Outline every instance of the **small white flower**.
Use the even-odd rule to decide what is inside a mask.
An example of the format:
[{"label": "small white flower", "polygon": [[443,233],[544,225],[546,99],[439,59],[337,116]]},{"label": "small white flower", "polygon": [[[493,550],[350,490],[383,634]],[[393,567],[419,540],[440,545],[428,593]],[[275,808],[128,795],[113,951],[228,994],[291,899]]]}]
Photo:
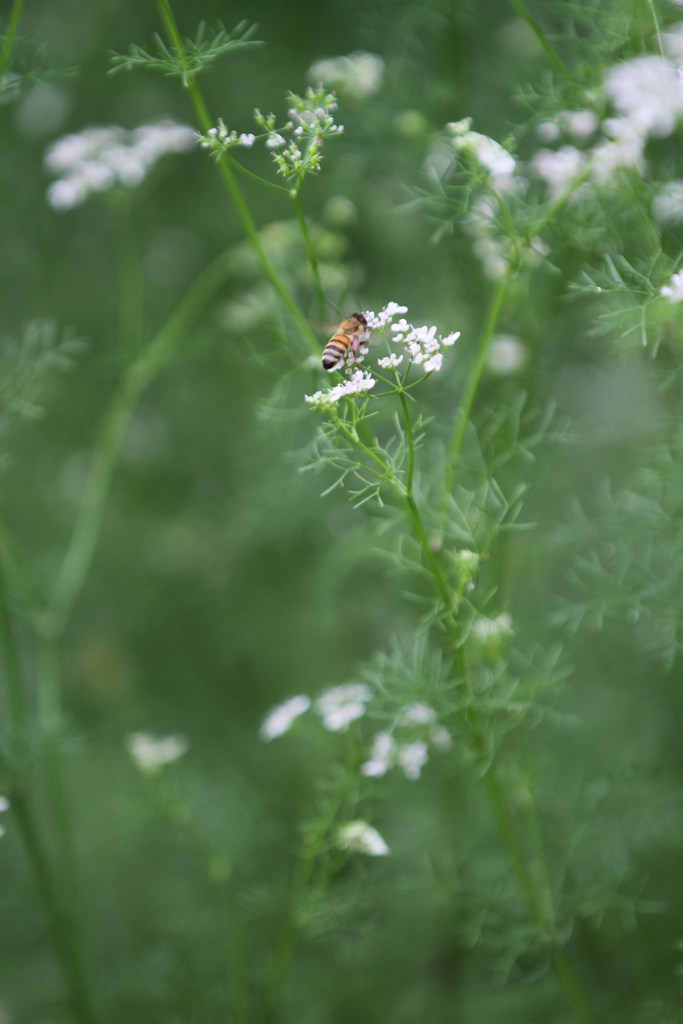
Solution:
[{"label": "small white flower", "polygon": [[0,796],[0,813],[5,812],[9,809],[10,805],[8,798],[4,796]]},{"label": "small white flower", "polygon": [[255,139],[255,135],[251,133],[241,133],[238,138],[239,143],[243,146],[248,148],[253,146]]},{"label": "small white flower", "polygon": [[683,180],[674,180],[664,185],[653,200],[653,210],[658,220],[663,223],[677,224],[683,222]]},{"label": "small white flower", "polygon": [[483,641],[503,635],[510,635],[512,632],[512,619],[509,613],[503,613],[494,619],[483,616],[478,617],[473,624],[472,631],[474,636]]},{"label": "small white flower", "polygon": [[389,356],[378,358],[377,362],[380,367],[384,369],[388,369],[397,368],[403,360],[403,354],[391,353]]},{"label": "small white flower", "polygon": [[396,744],[392,736],[387,731],[379,731],[374,738],[369,759],[361,765],[361,772],[368,777],[383,777],[392,766],[396,750]]},{"label": "small white flower", "polygon": [[506,375],[518,372],[527,362],[528,354],[524,345],[518,338],[512,335],[501,335],[493,339],[487,356],[486,363],[488,369],[495,374]]},{"label": "small white flower", "polygon": [[317,60],[306,73],[309,80],[316,83],[320,82],[327,86],[358,98],[367,98],[376,94],[381,88],[385,65],[384,61],[379,55],[363,52],[356,52],[346,56]]},{"label": "small white flower", "polygon": [[564,146],[556,151],[544,149],[537,152],[531,162],[531,166],[535,173],[547,184],[551,200],[559,199],[583,169],[586,163],[586,155],[574,146]]},{"label": "small white flower", "polygon": [[565,117],[567,129],[571,135],[578,139],[585,139],[589,137],[596,131],[598,124],[598,120],[595,114],[589,110],[581,110],[577,111],[569,111],[565,112]]},{"label": "small white flower", "polygon": [[497,141],[483,134],[469,129],[471,119],[467,118],[459,122],[451,122],[446,125],[446,130],[456,151],[465,151],[471,153],[482,167],[489,172],[494,182],[495,187],[506,191],[516,170],[516,162],[513,156]]},{"label": "small white flower", "polygon": [[340,827],[337,834],[337,845],[343,849],[372,856],[387,856],[390,852],[390,848],[378,831],[366,822],[361,820],[356,820],[347,823]]},{"label": "small white flower", "polygon": [[265,144],[267,149],[273,149],[282,147],[286,144],[286,140],[278,133],[272,133],[267,139]]},{"label": "small white flower", "polygon": [[560,129],[556,123],[552,121],[544,121],[537,126],[536,133],[539,139],[543,142],[548,143],[552,143],[558,140],[561,134]]},{"label": "small white flower", "polygon": [[262,740],[267,742],[286,733],[291,727],[294,721],[308,710],[311,704],[310,698],[305,695],[297,695],[285,701],[271,709],[264,720],[260,728],[259,733]]},{"label": "small white flower", "polygon": [[670,285],[663,286],[660,290],[660,294],[668,299],[673,304],[683,302],[683,269],[672,276]]},{"label": "small white flower", "polygon": [[420,702],[410,705],[403,710],[400,720],[400,724],[431,724],[436,722],[437,716],[435,710],[429,705]]},{"label": "small white flower", "polygon": [[356,720],[363,716],[366,710],[366,704],[373,698],[373,691],[369,686],[359,683],[349,683],[334,687],[324,692],[315,702],[314,709],[323,718],[323,726],[329,731],[337,732],[346,730],[352,721]]},{"label": "small white flower", "polygon": [[446,727],[442,725],[436,725],[429,731],[429,741],[439,750],[443,752],[452,748],[452,736]]},{"label": "small white flower", "polygon": [[423,741],[418,741],[403,745],[399,749],[397,755],[397,760],[407,779],[412,780],[416,780],[420,777],[422,768],[428,760],[428,750],[427,743]]},{"label": "small white flower", "polygon": [[612,182],[617,172],[623,168],[630,168],[643,175],[645,171],[644,149],[646,140],[638,128],[626,118],[609,118],[603,122],[601,128],[608,138],[598,143],[589,153],[591,178],[599,184],[608,184]]},{"label": "small white flower", "polygon": [[180,735],[172,735],[167,737],[159,738],[147,733],[138,732],[130,734],[125,738],[125,744],[132,759],[136,766],[145,773],[154,774],[161,768],[179,759],[189,748],[189,743],[186,738]]}]

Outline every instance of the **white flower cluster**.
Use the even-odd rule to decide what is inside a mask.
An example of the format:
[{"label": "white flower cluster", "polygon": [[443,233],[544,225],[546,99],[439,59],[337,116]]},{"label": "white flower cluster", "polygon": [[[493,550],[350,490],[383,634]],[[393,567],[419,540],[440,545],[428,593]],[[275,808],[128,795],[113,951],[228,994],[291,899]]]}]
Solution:
[{"label": "white flower cluster", "polygon": [[196,146],[197,135],[191,127],[168,120],[140,126],[132,131],[116,126],[90,128],[78,133],[67,135],[51,145],[45,155],[45,166],[48,171],[59,176],[48,189],[47,200],[55,210],[64,211],[82,204],[91,194],[105,192],[118,185],[130,188],[139,185],[159,159],[167,154],[184,152]]},{"label": "white flower cluster", "polygon": [[385,66],[383,59],[375,54],[359,51],[349,55],[318,60],[311,66],[307,74],[309,80],[316,83],[322,83],[331,88],[336,89],[356,99],[368,98],[376,94],[381,89]]},{"label": "white flower cluster", "polygon": [[252,133],[239,133],[233,129],[228,129],[222,119],[204,135],[199,136],[201,146],[217,156],[235,147],[251,148],[257,139],[264,139],[266,148],[271,152],[278,171],[290,184],[299,187],[306,174],[319,171],[322,159],[322,147],[326,138],[343,133],[343,125],[336,124],[333,115],[337,108],[336,96],[320,86],[316,89],[308,88],[304,97],[289,92],[289,120],[281,127],[276,127],[276,117],[274,113],[263,114],[258,108],[254,110],[254,119],[262,132],[257,136]]},{"label": "white flower cluster", "polygon": [[513,156],[497,141],[481,133],[471,130],[472,119],[468,117],[456,122],[448,122],[445,127],[446,137],[456,153],[469,153],[491,176],[494,186],[497,190],[508,191],[512,182],[516,169],[516,162]]},{"label": "white flower cluster", "polygon": [[321,85],[317,89],[307,88],[304,98],[289,92],[288,99],[291,105],[288,113],[290,120],[280,128],[276,128],[275,114],[264,115],[257,109],[254,113],[256,122],[266,133],[266,147],[270,149],[278,171],[290,184],[301,183],[305,175],[319,171],[322,159],[322,149],[325,139],[343,133],[343,125],[336,124],[333,115],[337,108],[335,93],[327,93]]},{"label": "white flower cluster", "polygon": [[160,769],[177,760],[189,750],[189,744],[186,738],[179,735],[175,735],[159,738],[147,733],[138,732],[126,736],[125,744],[134,763],[139,770],[147,774],[157,774]]},{"label": "white flower cluster", "polygon": [[[460,332],[453,332],[445,336],[439,336],[436,326],[413,326],[403,316],[409,307],[391,301],[379,312],[365,311],[364,315],[370,332],[379,333],[388,329],[391,333],[391,342],[403,346],[403,351],[392,352],[388,355],[377,359],[377,365],[383,369],[395,370],[400,366],[405,358],[408,366],[413,365],[420,367],[425,374],[436,372],[442,369],[443,355],[442,349],[451,347],[460,336]],[[330,409],[343,397],[351,395],[365,396],[375,387],[376,381],[370,373],[358,368],[369,352],[368,346],[361,345],[356,351],[349,350],[345,362],[345,367],[351,376],[330,389],[304,396],[307,403],[321,409]],[[399,316],[400,320],[394,324],[394,319]]]},{"label": "white flower cluster", "polygon": [[[460,336],[460,332],[453,332],[445,336],[439,336],[436,326],[414,326],[403,317],[409,308],[392,301],[378,312],[365,311],[364,315],[368,325],[368,331],[378,333],[389,329],[394,344],[403,346],[403,352],[398,351],[377,359],[377,365],[383,369],[396,370],[406,357],[408,367],[415,364],[427,374],[440,371],[442,367],[443,357],[442,349],[451,347]],[[358,368],[368,354],[368,347],[361,345],[357,351],[350,350],[346,357],[345,365],[351,376],[330,389],[305,396],[306,403],[322,409],[330,409],[343,397],[350,395],[367,395],[377,382],[370,373]],[[400,320],[394,324],[394,319],[399,316]]]},{"label": "white flower cluster", "polygon": [[[391,732],[385,730],[375,733],[368,759],[361,765],[361,772],[367,777],[382,777],[394,766],[399,766],[409,780],[417,780],[428,760],[430,746],[442,752],[451,748],[452,738],[448,730],[440,724],[435,710],[429,704],[418,702],[403,708],[397,716]],[[278,705],[269,712],[260,728],[261,739],[267,742],[282,735],[311,707],[320,718],[325,729],[332,732],[345,732],[352,723],[363,717],[374,695],[373,690],[365,684],[353,682],[334,687],[326,691],[313,703],[307,695],[298,695]]]},{"label": "white flower cluster", "polygon": [[446,728],[438,723],[437,714],[432,707],[424,703],[417,703],[407,707],[399,714],[394,733],[383,730],[375,734],[369,759],[361,767],[362,773],[369,777],[383,777],[392,767],[399,766],[408,780],[415,780],[420,777],[422,769],[428,760],[430,745],[439,750],[444,751],[450,749],[453,739]]},{"label": "white flower cluster", "polygon": [[322,719],[324,728],[333,732],[345,731],[351,723],[364,715],[368,703],[372,698],[373,692],[368,685],[352,682],[334,687],[322,693],[315,703],[306,695],[298,695],[283,702],[272,709],[265,718],[260,729],[260,738],[267,742],[282,735],[289,730],[295,721],[313,705],[314,710]]},{"label": "white flower cluster", "polygon": [[[621,62],[605,71],[602,90],[617,114],[600,122],[591,110],[563,111],[555,121],[542,122],[537,132],[544,142],[552,143],[560,139],[563,133],[570,133],[578,142],[584,142],[600,131],[601,136],[589,150],[566,144],[556,150],[540,150],[531,163],[533,170],[547,184],[550,198],[554,199],[561,195],[584,169],[589,181],[598,186],[611,183],[620,170],[629,168],[642,175],[646,170],[644,153],[648,138],[670,137],[683,117],[683,80],[680,66],[683,62],[683,34],[680,30],[663,37],[669,56],[649,55]],[[585,188],[576,195],[586,194]]]},{"label": "white flower cluster", "polygon": [[442,368],[443,356],[442,347],[446,348],[451,347],[460,336],[460,332],[454,332],[443,337],[438,336],[436,326],[414,326],[402,317],[398,323],[392,324],[390,328],[393,334],[393,341],[404,345],[409,359],[413,364],[421,366],[425,373],[439,372]]},{"label": "white flower cluster", "polygon": [[683,270],[672,275],[671,284],[663,286],[660,290],[660,294],[664,297],[668,298],[672,304],[683,302]]},{"label": "white flower cluster", "polygon": [[305,401],[309,404],[322,409],[329,408],[335,405],[341,398],[352,395],[365,396],[375,386],[376,381],[370,373],[357,368],[351,377],[325,391],[321,390],[311,395],[305,395]]},{"label": "white flower cluster", "polygon": [[260,728],[260,735],[262,740],[267,742],[284,734],[289,730],[298,717],[305,713],[311,707],[311,699],[305,695],[297,695],[272,708],[264,720]]},{"label": "white flower cluster", "polygon": [[212,128],[204,135],[200,136],[200,146],[209,150],[217,156],[228,149],[239,146],[250,149],[254,144],[256,137],[253,133],[238,133],[233,130],[228,130],[221,118],[219,118],[217,126]]}]

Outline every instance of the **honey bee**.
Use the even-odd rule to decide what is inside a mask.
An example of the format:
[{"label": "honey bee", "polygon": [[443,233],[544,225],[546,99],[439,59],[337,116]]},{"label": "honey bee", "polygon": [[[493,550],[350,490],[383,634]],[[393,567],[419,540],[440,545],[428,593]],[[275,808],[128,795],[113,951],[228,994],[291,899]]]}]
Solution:
[{"label": "honey bee", "polygon": [[339,324],[334,334],[328,342],[322,354],[322,367],[330,373],[341,366],[350,348],[357,351],[362,341],[366,339],[370,332],[366,318],[362,312],[354,312]]}]

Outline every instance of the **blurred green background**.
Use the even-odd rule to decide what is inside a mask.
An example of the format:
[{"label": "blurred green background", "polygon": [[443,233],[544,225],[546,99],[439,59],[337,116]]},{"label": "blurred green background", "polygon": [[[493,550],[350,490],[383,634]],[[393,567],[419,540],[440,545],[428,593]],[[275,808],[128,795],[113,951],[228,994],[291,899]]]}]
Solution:
[{"label": "blurred green background", "polygon": [[[132,198],[128,218],[145,288],[145,339],[153,336],[197,272],[226,246],[235,245],[235,272],[173,361],[144,394],[127,433],[96,555],[72,621],[64,654],[70,734],[69,780],[98,991],[111,1021],[211,1022],[225,1019],[224,972],[211,888],[175,829],[155,819],[122,744],[131,730],[186,734],[192,748],[181,764],[182,787],[198,818],[234,865],[255,952],[267,947],[317,781],[327,773],[337,738],[260,744],[258,724],[274,702],[352,679],[356,664],[415,628],[413,610],[377,552],[377,531],[336,492],[320,499],[329,478],[299,472],[317,421],[301,398],[320,384],[314,370],[287,377],[272,324],[276,316],[210,158],[199,151],[165,159]],[[370,102],[339,95],[344,135],[327,146],[322,174],[304,187],[303,200],[329,274],[332,307],[378,309],[391,299],[408,305],[414,321],[462,331],[454,379],[434,385],[435,410],[452,411],[492,286],[482,278],[462,234],[431,245],[437,223],[412,205],[432,136],[448,121],[472,115],[476,129],[501,140],[530,114],[514,97],[547,81],[547,61],[507,3],[402,2],[183,3],[173,5],[183,34],[194,35],[197,21],[255,21],[264,46],[227,57],[201,79],[212,114],[241,131],[251,130],[253,107],[285,115],[287,89],[302,93],[313,61],[365,49],[386,63],[383,89]],[[53,579],[68,540],[101,418],[121,374],[116,247],[128,243],[106,204],[95,200],[61,214],[45,202],[44,150],[56,137],[94,125],[137,126],[166,116],[192,124],[191,108],[178,82],[146,71],[109,75],[110,57],[162,30],[153,3],[111,2],[27,3],[20,26],[22,59],[45,68],[39,80],[0,108],[3,336],[17,338],[28,321],[49,317],[87,342],[69,373],[51,373],[40,393],[41,417],[15,420],[3,436],[7,455],[0,478],[2,514],[20,552],[43,583]],[[680,700],[677,671],[667,674],[629,644],[628,630],[615,626],[567,640],[573,670],[561,703],[580,727],[544,726],[537,778],[552,850],[577,826],[586,842],[575,866],[580,917],[573,947],[582,978],[603,1020],[682,1021],[676,978],[681,901]],[[535,963],[507,963],[508,950],[524,948],[524,922],[511,945],[509,921],[498,937],[491,913],[475,938],[476,900],[468,891],[468,876],[496,879],[507,871],[482,796],[446,765],[418,785],[388,779],[376,817],[394,852],[386,863],[354,863],[344,874],[295,965],[280,1019],[294,1022],[467,1021],[479,1024],[569,1020],[550,974],[534,978]],[[506,327],[524,338],[532,355],[522,383],[487,378],[482,401],[502,404],[524,385],[540,408],[552,400],[570,417],[578,445],[540,455],[529,471],[532,489],[526,517],[538,530],[505,543],[505,583],[521,633],[548,647],[561,639],[547,625],[547,603],[567,567],[539,542],[561,518],[571,493],[589,492],[607,473],[626,476],[661,399],[645,367],[614,355],[590,338],[591,308],[567,310],[545,278]],[[1,845],[0,1022],[68,1021],[61,982],[22,850],[10,828]],[[246,184],[244,189],[268,245],[312,321],[318,316],[286,199]],[[554,30],[571,34],[569,5],[559,5]],[[577,5],[579,32],[588,35],[592,4]],[[605,4],[612,17],[633,18],[636,5]],[[28,673],[37,671],[27,631],[21,630]],[[261,415],[275,392],[287,415]],[[254,154],[250,167],[270,174],[267,156]]]}]

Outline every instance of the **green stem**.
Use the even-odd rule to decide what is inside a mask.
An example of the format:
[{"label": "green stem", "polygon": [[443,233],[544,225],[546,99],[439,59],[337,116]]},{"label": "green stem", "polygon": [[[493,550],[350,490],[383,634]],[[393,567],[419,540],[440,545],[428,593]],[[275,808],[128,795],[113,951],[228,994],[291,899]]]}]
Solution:
[{"label": "green stem", "polygon": [[41,900],[46,913],[49,927],[65,981],[75,1019],[82,1024],[97,1024],[98,1017],[89,994],[85,968],[70,920],[53,880],[37,827],[21,786],[16,784],[10,793],[10,804],[36,883]]},{"label": "green stem", "polygon": [[108,494],[124,434],[142,391],[170,359],[187,336],[193,324],[230,272],[230,255],[224,253],[205,268],[195,280],[166,323],[126,373],[108,408],[94,451],[84,496],[65,557],[54,588],[50,604],[56,633],[63,629],[88,572],[103,522]]},{"label": "green stem", "polygon": [[552,939],[548,932],[548,924],[542,903],[538,897],[534,883],[527,865],[527,861],[518,839],[513,821],[502,792],[502,787],[493,762],[488,768],[485,778],[486,787],[501,838],[529,911],[531,918],[548,940]]},{"label": "green stem", "polygon": [[490,345],[500,316],[502,305],[517,264],[510,262],[505,274],[498,284],[493,296],[477,346],[476,357],[470,371],[449,446],[449,454],[446,468],[444,493],[446,500],[453,490],[459,469],[459,465],[467,429],[476,396],[483,374]]},{"label": "green stem", "polygon": [[[257,229],[228,159],[223,154],[217,162],[219,171],[263,271],[284,306],[301,332],[312,352],[318,354],[320,350],[318,339],[266,253]],[[194,75],[188,71],[185,76],[185,83],[201,129],[205,133],[214,126]],[[172,12],[168,0],[157,0],[157,6],[169,34],[173,46],[181,59],[186,60],[184,45]]]},{"label": "green stem", "polygon": [[56,634],[40,636],[38,683],[38,734],[41,738],[43,759],[42,767],[47,809],[50,816],[58,869],[58,874],[64,897],[70,909],[70,919],[74,927],[80,916],[78,908],[78,866],[73,824],[64,771],[63,745],[64,725],[62,701],[61,656],[59,638]]},{"label": "green stem", "polygon": [[24,2],[24,0],[14,0],[8,21],[7,28],[0,53],[0,91],[2,87],[2,81],[9,64],[9,61],[13,45]]},{"label": "green stem", "polygon": [[118,343],[124,366],[129,364],[139,353],[142,341],[144,304],[143,277],[138,244],[131,220],[131,210],[126,197],[118,201],[112,211],[113,230],[115,245],[119,297],[118,306],[119,310]]},{"label": "green stem", "polygon": [[289,921],[275,949],[266,987],[260,1024],[271,1024],[276,1012],[280,996],[291,962],[304,930],[316,906],[318,906],[342,861],[332,858],[319,869],[317,882],[314,876],[322,853],[329,847],[332,829],[351,793],[351,775],[346,773],[330,798],[324,811],[304,841],[293,881],[294,902]]},{"label": "green stem", "polygon": [[36,583],[29,569],[17,551],[4,522],[0,518],[0,562],[4,569],[4,573],[14,598],[21,607],[27,618],[34,620],[40,616],[45,604],[45,600]]},{"label": "green stem", "polygon": [[26,741],[28,721],[24,684],[18,649],[6,593],[4,566],[0,559],[0,645],[2,649],[3,664],[8,696],[8,705],[13,738],[21,742]]},{"label": "green stem", "polygon": [[305,244],[312,273],[316,292],[320,317],[324,322],[327,317],[327,305],[320,275],[319,267],[310,236],[309,230],[299,197],[298,192],[291,192],[291,196]]},{"label": "green stem", "polygon": [[398,393],[402,408],[408,445],[408,468],[406,478],[406,486],[408,494],[412,495],[414,473],[415,461],[415,453],[414,436],[408,404],[404,391],[401,388]]},{"label": "green stem", "polygon": [[651,13],[655,28],[659,52],[663,58],[665,55],[659,21],[653,0],[647,0],[648,5]]},{"label": "green stem", "polygon": [[524,0],[509,0],[510,5],[529,26],[539,42],[551,62],[560,73],[564,75],[569,75],[569,70],[547,38],[545,33],[539,23],[531,13]]}]

